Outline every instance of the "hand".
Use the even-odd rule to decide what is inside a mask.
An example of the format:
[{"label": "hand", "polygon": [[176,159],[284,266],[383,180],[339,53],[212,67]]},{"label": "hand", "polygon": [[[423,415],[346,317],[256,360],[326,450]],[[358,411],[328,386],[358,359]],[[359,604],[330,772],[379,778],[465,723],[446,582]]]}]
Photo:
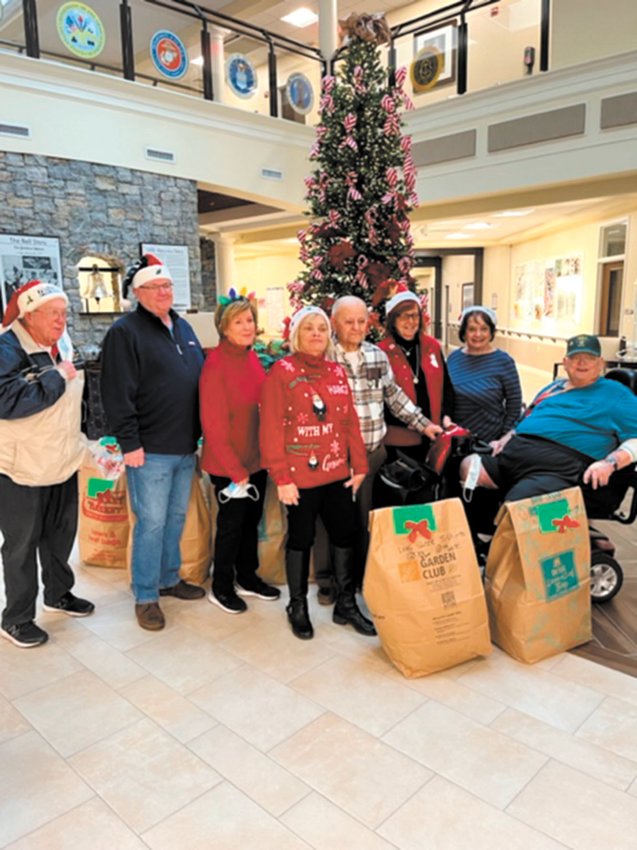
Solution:
[{"label": "hand", "polygon": [[58,371],[62,374],[65,380],[69,381],[73,379],[77,376],[77,371],[75,367],[71,361],[66,360],[60,362],[57,366]]},{"label": "hand", "polygon": [[437,435],[443,433],[443,427],[432,422],[424,429],[423,434],[429,439],[433,441]]},{"label": "hand", "polygon": [[606,486],[611,476],[615,470],[614,465],[605,460],[600,460],[593,463],[586,469],[583,475],[583,481],[586,485],[590,483],[593,489]]},{"label": "hand", "polygon": [[444,430],[447,430],[458,427],[456,423],[452,421],[448,415],[444,415],[442,419],[442,426]]},{"label": "hand", "polygon": [[353,496],[355,495],[362,484],[366,476],[364,472],[359,474],[354,474],[344,483],[344,487],[349,488],[351,487]]},{"label": "hand", "polygon": [[124,462],[126,466],[135,467],[140,467],[144,465],[145,457],[144,449],[140,447],[139,449],[129,452],[123,454]]},{"label": "hand", "polygon": [[498,440],[494,440],[489,443],[493,450],[491,455],[495,456],[501,453],[505,447],[514,435],[512,431],[510,431]]},{"label": "hand", "polygon": [[278,485],[277,490],[278,499],[284,504],[287,505],[298,506],[299,502],[299,492],[296,484],[292,483],[290,484],[282,485]]}]

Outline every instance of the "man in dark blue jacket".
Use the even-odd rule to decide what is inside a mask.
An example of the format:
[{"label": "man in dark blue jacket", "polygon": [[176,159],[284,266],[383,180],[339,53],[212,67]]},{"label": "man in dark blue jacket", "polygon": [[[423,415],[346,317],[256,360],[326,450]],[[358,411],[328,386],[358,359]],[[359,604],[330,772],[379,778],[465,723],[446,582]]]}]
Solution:
[{"label": "man in dark blue jacket", "polygon": [[160,595],[171,595],[181,599],[196,599],[204,596],[204,589],[179,580],[181,538],[190,494],[195,463],[195,453],[200,432],[198,408],[198,381],[204,358],[201,347],[190,325],[173,310],[173,284],[168,269],[152,255],[146,255],[129,273],[128,279],[138,300],[137,309],[116,321],[104,339],[102,368],[102,396],[109,421],[123,452],[131,504],[136,520],[133,536],[132,563],[132,587],[135,598],[135,612],[140,627],[151,630],[163,629],[165,620],[158,603]]}]

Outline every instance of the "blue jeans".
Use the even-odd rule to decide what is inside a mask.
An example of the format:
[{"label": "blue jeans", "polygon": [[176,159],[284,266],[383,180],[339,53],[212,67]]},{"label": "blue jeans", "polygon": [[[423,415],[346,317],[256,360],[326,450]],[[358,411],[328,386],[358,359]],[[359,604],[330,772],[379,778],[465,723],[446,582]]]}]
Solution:
[{"label": "blue jeans", "polygon": [[181,455],[146,454],[144,464],[139,467],[127,467],[127,479],[132,509],[137,519],[133,534],[132,563],[132,589],[137,604],[158,601],[160,588],[172,587],[178,583],[181,563],[180,542],[190,495],[195,464],[195,454]]}]

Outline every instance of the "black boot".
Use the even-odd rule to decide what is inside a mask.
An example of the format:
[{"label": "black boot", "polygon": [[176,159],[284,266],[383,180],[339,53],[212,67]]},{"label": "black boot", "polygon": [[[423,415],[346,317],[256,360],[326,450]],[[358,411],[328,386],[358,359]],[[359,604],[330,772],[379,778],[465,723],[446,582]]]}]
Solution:
[{"label": "black boot", "polygon": [[333,622],[340,625],[351,624],[358,633],[368,636],[376,636],[376,631],[372,623],[362,614],[357,605],[354,590],[354,550],[334,547],[334,571],[336,590],[336,601],[333,613]]},{"label": "black boot", "polygon": [[310,554],[310,550],[286,550],[286,574],[290,597],[289,603],[286,608],[288,619],[294,635],[301,639],[312,639],[314,632],[308,614],[307,596]]}]

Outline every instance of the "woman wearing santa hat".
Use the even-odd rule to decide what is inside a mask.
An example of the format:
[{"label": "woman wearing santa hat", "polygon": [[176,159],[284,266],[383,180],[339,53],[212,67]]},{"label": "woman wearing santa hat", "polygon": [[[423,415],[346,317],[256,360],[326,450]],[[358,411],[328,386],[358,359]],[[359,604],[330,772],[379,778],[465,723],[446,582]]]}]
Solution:
[{"label": "woman wearing santa hat", "polygon": [[58,286],[35,280],[19,288],[9,301],[3,320],[4,331],[0,336],[0,529],[5,539],[2,547],[6,600],[2,618],[1,634],[18,647],[29,648],[45,643],[49,635],[34,622],[38,589],[38,557],[42,572],[45,609],[79,617],[93,613],[93,604],[72,594],[74,575],[68,563],[77,527],[78,502],[76,473],[84,456],[86,443],[80,429],[83,376],[72,363],[72,347],[66,331],[67,296]]},{"label": "woman wearing santa hat", "polygon": [[293,353],[273,366],[266,380],[262,396],[260,439],[262,460],[277,487],[279,500],[288,507],[288,536],[286,546],[286,571],[290,600],[286,610],[294,636],[303,639],[313,638],[313,628],[309,618],[307,599],[310,553],[314,540],[316,519],[321,516],[333,548],[336,594],[333,621],[338,624],[350,624],[362,635],[375,635],[375,629],[359,610],[355,599],[353,551],[356,525],[355,495],[368,469],[366,453],[346,373],[341,365],[326,359],[330,338],[330,321],[320,307],[307,306],[297,312],[290,322],[290,348]]},{"label": "woman wearing santa hat", "polygon": [[[385,327],[387,335],[378,346],[387,353],[397,383],[430,420],[442,429],[450,424],[454,405],[454,394],[440,345],[436,339],[424,333],[421,301],[415,293],[405,290],[397,293],[385,303]],[[388,451],[388,461],[396,460],[398,450],[422,462],[431,443],[419,433],[407,427],[386,408],[387,433],[384,441]]]}]

